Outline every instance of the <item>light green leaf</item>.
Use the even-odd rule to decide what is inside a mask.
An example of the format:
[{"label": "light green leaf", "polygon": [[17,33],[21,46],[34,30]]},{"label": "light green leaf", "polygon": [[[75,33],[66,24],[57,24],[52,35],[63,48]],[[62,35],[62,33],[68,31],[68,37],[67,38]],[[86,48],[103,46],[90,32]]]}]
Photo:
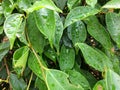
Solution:
[{"label": "light green leaf", "polygon": [[71,10],[68,14],[65,20],[65,25],[64,26],[65,28],[70,25],[80,20],[82,20],[92,15],[94,15],[98,13],[100,11],[96,9],[88,6],[80,6],[78,7],[77,7]]},{"label": "light green leaf", "polygon": [[67,3],[68,8],[71,10],[73,7],[81,2],[81,0],[68,0]]},{"label": "light green leaf", "polygon": [[7,17],[11,14],[15,7],[14,4],[13,6],[9,0],[3,0],[2,2],[3,12],[5,17]]},{"label": "light green leaf", "polygon": [[12,90],[26,90],[27,86],[25,82],[22,78],[18,79],[17,75],[11,73],[9,79],[9,81],[12,87]]},{"label": "light green leaf", "polygon": [[120,76],[116,73],[113,71],[109,69],[108,69],[105,74],[105,75],[106,89],[104,90],[120,90],[120,84],[119,86],[120,82]]},{"label": "light green leaf", "polygon": [[61,19],[58,13],[56,12],[54,13],[55,17],[55,19],[56,25],[55,23],[56,27],[55,31],[54,44],[55,48],[56,47],[58,53],[59,51],[60,42],[63,32],[63,24]]},{"label": "light green leaf", "polygon": [[107,56],[102,52],[100,50],[96,50],[86,44],[82,43],[77,43],[79,44],[76,44],[81,50],[85,60],[88,65],[94,68],[99,71],[103,72],[106,68],[113,68],[113,66],[111,62]]},{"label": "light green leaf", "polygon": [[68,70],[66,71],[69,76],[70,82],[76,85],[81,85],[84,89],[85,90],[90,90],[90,86],[89,83],[85,77],[80,73],[74,70]]},{"label": "light green leaf", "polygon": [[107,90],[106,87],[105,80],[101,80],[97,82],[94,87],[93,90]]},{"label": "light green leaf", "polygon": [[34,5],[27,9],[27,12],[32,12],[36,10],[43,9],[41,8],[46,8],[52,10],[60,12],[63,12],[58,8],[56,7],[52,0],[40,0],[42,1],[37,1],[33,4]]},{"label": "light green leaf", "polygon": [[54,11],[47,9],[43,8],[45,9],[41,9],[35,12],[34,16],[36,21],[37,26],[40,32],[44,35],[46,36],[44,37],[47,37],[49,41],[51,46],[52,46],[54,40],[55,32],[55,20]]},{"label": "light green leaf", "polygon": [[58,7],[63,10],[66,4],[67,0],[53,0],[57,6]]},{"label": "light green leaf", "polygon": [[13,59],[13,67],[17,73],[19,75],[23,74],[24,69],[25,69],[28,56],[29,52],[29,48],[27,46],[23,46],[25,47],[22,47],[18,49],[14,52]]},{"label": "light green leaf", "polygon": [[[37,59],[33,53],[30,53],[28,60],[28,65],[31,70],[41,79],[44,80],[42,74],[42,70],[40,65]],[[40,56],[39,58],[40,60],[45,67],[46,67],[45,63],[44,62]]]},{"label": "light green leaf", "polygon": [[106,16],[106,22],[107,28],[113,40],[117,43],[118,47],[120,47],[120,15],[115,13],[107,13]]},{"label": "light green leaf", "polygon": [[3,32],[3,26],[0,26],[0,34],[4,33]]},{"label": "light green leaf", "polygon": [[109,50],[111,50],[113,47],[110,37],[108,33],[102,25],[101,25],[96,17],[97,16],[92,16],[88,18],[87,25],[87,29],[90,35],[96,39],[97,41],[101,43],[103,47]]},{"label": "light green leaf", "polygon": [[20,41],[27,45],[28,44],[26,38],[25,34],[26,36],[25,32],[26,22],[26,20],[22,21],[22,22],[16,34],[16,35],[19,39]]},{"label": "light green leaf", "polygon": [[7,53],[9,50],[9,46],[10,46],[9,42],[2,42],[4,43],[0,43],[0,62],[1,62],[3,58]]},{"label": "light green leaf", "polygon": [[111,0],[105,4],[102,8],[112,8],[119,9],[120,7],[120,0]]},{"label": "light green leaf", "polygon": [[49,68],[46,72],[46,82],[48,89],[49,90],[85,90],[79,85],[77,85],[77,86],[70,83],[68,79],[69,76],[65,73],[61,71],[50,69]]},{"label": "light green leaf", "polygon": [[23,18],[22,19],[23,15],[21,14],[16,13],[14,14],[13,14],[7,17],[7,18],[4,23],[4,31],[7,37],[9,38],[10,42],[10,49],[12,49],[14,44],[15,38],[16,40],[16,35],[21,25]]},{"label": "light green leaf", "polygon": [[[29,15],[27,21],[27,30],[29,39],[32,46],[35,50],[37,52],[42,53],[45,45],[46,45],[46,41],[47,42],[43,35],[43,34],[40,33],[39,29],[38,29],[36,24],[35,21],[34,14],[32,13],[30,14]],[[33,24],[33,22],[34,22],[34,23]]]},{"label": "light green leaf", "polygon": [[73,68],[75,60],[75,52],[73,48],[68,48],[63,45],[61,48],[60,56],[60,60],[58,60],[59,64],[61,70],[68,70]]},{"label": "light green leaf", "polygon": [[69,38],[70,38],[75,46],[76,43],[80,43],[85,41],[87,36],[86,29],[84,23],[82,21],[78,21],[74,23],[69,26],[68,27],[67,29]]},{"label": "light green leaf", "polygon": [[97,2],[97,0],[86,0],[86,3],[92,7],[94,7]]}]

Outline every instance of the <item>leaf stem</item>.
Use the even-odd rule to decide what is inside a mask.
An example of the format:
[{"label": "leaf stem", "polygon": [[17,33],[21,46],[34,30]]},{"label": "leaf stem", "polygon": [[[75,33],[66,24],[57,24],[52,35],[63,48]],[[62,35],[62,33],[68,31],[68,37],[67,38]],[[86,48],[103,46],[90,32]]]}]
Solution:
[{"label": "leaf stem", "polygon": [[33,77],[33,73],[32,71],[30,78],[28,85],[26,90],[29,90],[30,85]]}]

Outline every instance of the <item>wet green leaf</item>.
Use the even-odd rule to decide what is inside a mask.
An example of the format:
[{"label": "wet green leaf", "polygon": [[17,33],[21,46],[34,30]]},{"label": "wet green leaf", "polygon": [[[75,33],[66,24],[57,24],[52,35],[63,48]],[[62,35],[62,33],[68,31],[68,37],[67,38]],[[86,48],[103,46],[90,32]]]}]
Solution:
[{"label": "wet green leaf", "polygon": [[46,40],[43,35],[43,34],[40,33],[39,29],[38,29],[36,24],[35,21],[34,15],[35,14],[31,13],[28,18],[27,21],[27,30],[29,39],[32,46],[36,51],[37,52],[42,53],[44,49],[44,45],[45,46],[47,41]]},{"label": "wet green leaf", "polygon": [[100,11],[96,9],[88,6],[80,6],[78,7],[77,7],[71,10],[68,14],[65,20],[65,25],[64,26],[65,28],[70,25],[80,20],[82,20],[92,15],[94,15],[98,13]]},{"label": "wet green leaf", "polygon": [[86,3],[92,7],[94,7],[97,2],[97,0],[86,0]]},{"label": "wet green leaf", "polygon": [[59,48],[60,44],[60,42],[63,32],[63,24],[61,19],[57,12],[53,13],[55,14],[55,19],[56,25],[55,23],[56,27],[55,31],[54,44],[55,48],[56,47],[58,53],[59,51],[60,46]]},{"label": "wet green leaf", "polygon": [[52,0],[43,0],[39,1],[36,1],[31,7],[27,9],[27,12],[32,12],[36,10],[43,9],[41,8],[46,8],[52,10],[60,12],[63,12],[58,8],[56,7]]},{"label": "wet green leaf", "polygon": [[81,85],[84,89],[85,90],[90,90],[90,86],[89,83],[85,77],[80,73],[74,70],[68,70],[66,71],[69,76],[70,82],[76,85]]},{"label": "wet green leaf", "polygon": [[4,56],[8,53],[10,44],[8,43],[10,42],[2,42],[4,43],[0,43],[0,62],[1,62]]},{"label": "wet green leaf", "polygon": [[77,44],[78,46],[81,50],[87,64],[89,64],[89,65],[97,70],[98,70],[102,72],[107,68],[113,68],[113,66],[111,62],[107,56],[101,51],[98,52],[98,50],[96,50],[86,44],[82,43],[79,43]]},{"label": "wet green leaf", "polygon": [[78,21],[70,25],[67,29],[69,38],[70,38],[75,46],[76,43],[80,43],[85,41],[87,36],[86,29],[84,23],[82,21]]},{"label": "wet green leaf", "polygon": [[106,16],[106,22],[107,28],[112,38],[117,44],[120,48],[120,15],[115,13],[107,13]]},{"label": "wet green leaf", "polygon": [[119,9],[120,7],[120,0],[112,0],[108,2],[101,8],[112,8]]},{"label": "wet green leaf", "polygon": [[26,90],[27,86],[27,85],[23,79],[22,78],[18,79],[17,75],[11,73],[10,76],[9,81],[11,85],[13,90]]},{"label": "wet green leaf", "polygon": [[70,83],[68,79],[69,76],[65,73],[61,71],[57,70],[49,69],[46,71],[46,81],[48,88],[48,90],[85,90],[79,85],[77,85],[77,86]]},{"label": "wet green leaf", "polygon": [[53,44],[55,33],[55,20],[54,11],[47,9],[43,8],[45,9],[41,9],[35,12],[34,16],[36,21],[37,26],[40,32],[44,35],[45,35],[45,38],[46,36],[49,41],[51,46],[53,45]]},{"label": "wet green leaf", "polygon": [[25,47],[22,47],[18,49],[14,52],[13,59],[13,67],[17,73],[19,75],[23,74],[24,69],[25,69],[28,56],[29,52],[29,48],[27,46],[23,46]]},{"label": "wet green leaf", "polygon": [[94,16],[92,16],[88,18],[87,25],[87,29],[90,35],[96,39],[97,41],[101,43],[103,47],[109,50],[111,50],[113,47],[110,37],[108,33],[103,26],[99,23],[98,19]]},{"label": "wet green leaf", "polygon": [[22,14],[16,13],[14,14],[13,14],[7,17],[7,18],[4,23],[4,31],[7,37],[9,38],[10,42],[10,49],[12,49],[14,44],[15,38],[16,40],[16,35],[21,25],[23,18],[22,19],[23,15]]},{"label": "wet green leaf", "polygon": [[75,60],[75,52],[73,48],[68,48],[63,45],[61,48],[60,55],[60,60],[58,60],[59,64],[61,70],[68,70],[73,68]]},{"label": "wet green leaf", "polygon": [[75,6],[79,4],[81,1],[82,0],[68,0],[67,5],[70,10]]}]

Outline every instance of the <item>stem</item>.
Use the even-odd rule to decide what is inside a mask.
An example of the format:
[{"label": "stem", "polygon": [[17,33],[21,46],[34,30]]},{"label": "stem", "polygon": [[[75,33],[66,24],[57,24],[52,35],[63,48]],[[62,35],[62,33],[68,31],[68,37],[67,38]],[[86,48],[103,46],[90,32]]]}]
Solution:
[{"label": "stem", "polygon": [[6,58],[4,58],[4,65],[5,65],[8,76],[10,75],[10,73],[6,60]]},{"label": "stem", "polygon": [[33,77],[33,73],[32,71],[31,75],[28,85],[26,90],[29,90],[30,85]]}]

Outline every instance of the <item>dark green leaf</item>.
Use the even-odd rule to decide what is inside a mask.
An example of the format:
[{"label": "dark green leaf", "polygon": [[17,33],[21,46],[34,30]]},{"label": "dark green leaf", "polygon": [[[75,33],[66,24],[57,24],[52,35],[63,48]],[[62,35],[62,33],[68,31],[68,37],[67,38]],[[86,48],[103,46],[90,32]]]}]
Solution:
[{"label": "dark green leaf", "polygon": [[0,34],[4,33],[3,32],[3,26],[0,26]]},{"label": "dark green leaf", "polygon": [[10,42],[2,42],[4,43],[0,43],[0,62],[1,62],[4,56],[8,53],[10,44],[8,43]]},{"label": "dark green leaf", "polygon": [[80,0],[68,0],[67,5],[70,10],[76,5],[77,5],[82,1]]},{"label": "dark green leaf", "polygon": [[86,29],[84,23],[82,21],[78,21],[72,24],[67,28],[68,32],[68,35],[69,37],[72,41],[75,46],[76,43],[80,43],[85,41],[87,36]]},{"label": "dark green leaf", "polygon": [[68,77],[69,77],[67,74],[61,71],[50,69],[49,68],[46,72],[46,81],[48,88],[48,90],[84,90],[80,85],[76,85],[78,86],[69,83]]},{"label": "dark green leaf", "polygon": [[92,15],[94,15],[98,13],[100,11],[96,9],[88,6],[80,6],[78,7],[77,7],[71,10],[68,14],[65,20],[65,25],[64,26],[65,28],[70,25],[80,20],[82,20]]},{"label": "dark green leaf", "polygon": [[97,70],[101,71],[101,72],[105,71],[106,68],[113,68],[113,66],[110,60],[109,59],[103,52],[99,51],[99,52],[86,44],[82,43],[79,43],[77,44],[78,46],[81,50],[85,59],[86,63],[90,66],[91,66]]},{"label": "dark green leaf", "polygon": [[9,38],[10,42],[10,49],[12,49],[14,44],[15,38],[16,40],[16,35],[21,25],[23,18],[22,19],[23,15],[21,14],[20,14],[17,13],[13,14],[7,17],[6,21],[4,23],[4,31],[7,37]]},{"label": "dark green leaf", "polygon": [[35,12],[35,14],[34,14],[37,26],[41,33],[45,35],[48,39],[50,43],[51,47],[52,46],[55,34],[55,20],[54,11],[47,9],[43,8],[45,9],[41,9]]},{"label": "dark green leaf", "polygon": [[59,63],[60,69],[63,70],[68,70],[73,68],[75,60],[75,52],[73,48],[68,48],[63,45],[61,48],[60,56],[60,60],[58,61]]},{"label": "dark green leaf", "polygon": [[43,9],[41,8],[46,8],[52,10],[60,12],[63,12],[58,8],[56,7],[52,0],[43,0],[39,1],[36,1],[31,7],[27,9],[27,12],[32,12],[36,10]]},{"label": "dark green leaf", "polygon": [[80,73],[74,70],[68,70],[66,71],[69,76],[70,82],[76,85],[81,85],[84,89],[85,90],[90,90],[90,86],[89,83],[85,77]]},{"label": "dark green leaf", "polygon": [[97,41],[101,43],[103,47],[109,50],[110,50],[114,47],[113,46],[111,42],[110,36],[109,35],[103,26],[99,23],[98,19],[94,16],[92,16],[88,18],[87,23],[87,29],[90,35],[96,39]]},{"label": "dark green leaf", "polygon": [[58,7],[63,10],[66,4],[67,0],[53,0],[57,6]]},{"label": "dark green leaf", "polygon": [[46,85],[44,81],[38,78],[37,78],[35,82],[35,87],[38,87],[39,89],[40,90],[48,90]]},{"label": "dark green leaf", "polygon": [[10,76],[9,81],[11,85],[13,90],[26,90],[27,85],[26,84],[24,80],[22,78],[18,79],[17,75],[11,73]]},{"label": "dark green leaf", "polygon": [[120,48],[120,15],[115,13],[107,13],[106,16],[106,20],[107,28],[112,38],[117,44]]},{"label": "dark green leaf", "polygon": [[13,56],[13,66],[17,73],[19,75],[23,74],[24,69],[25,69],[28,56],[29,52],[29,48],[27,46],[23,46],[25,47],[22,47],[16,50]]}]

